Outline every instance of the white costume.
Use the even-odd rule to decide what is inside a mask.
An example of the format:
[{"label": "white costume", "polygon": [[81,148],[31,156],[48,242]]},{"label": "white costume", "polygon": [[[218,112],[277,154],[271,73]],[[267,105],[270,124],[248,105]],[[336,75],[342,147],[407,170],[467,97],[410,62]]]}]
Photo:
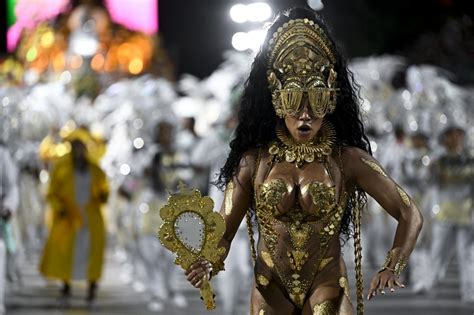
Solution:
[{"label": "white costume", "polygon": [[429,276],[425,278],[425,289],[430,290],[445,275],[452,253],[456,251],[459,268],[461,299],[466,302],[474,302],[474,211],[473,207],[474,183],[474,157],[470,156],[468,152],[464,151],[458,155],[450,155],[446,154],[435,162],[436,184],[435,202],[433,208],[433,238],[430,257]]},{"label": "white costume", "polygon": [[[225,314],[236,314],[235,312],[239,310],[248,310],[250,305],[244,305],[239,301],[239,297],[248,295],[239,290],[246,290],[250,293],[252,272],[249,242],[245,222],[242,222],[232,242],[231,248],[226,260],[225,270],[220,272],[217,277],[218,298],[222,301]],[[229,152],[228,141],[230,132],[222,128],[218,128],[212,133],[200,142],[194,151],[192,157],[192,161],[194,165],[210,167],[210,175],[211,183],[215,181],[220,170],[224,165]],[[209,195],[214,202],[214,211],[219,211],[224,198],[224,193],[212,184],[209,184]],[[249,303],[246,298],[245,303]]]},{"label": "white costume", "polygon": [[162,222],[159,213],[160,209],[167,201],[167,190],[177,186],[178,180],[175,164],[176,154],[163,152],[159,148],[153,147],[149,152],[152,157],[147,168],[143,170],[142,179],[139,184],[140,188],[134,198],[134,223],[137,246],[138,259],[141,264],[145,289],[149,295],[150,299],[148,306],[151,311],[159,311],[163,309],[163,302],[170,300],[175,307],[183,308],[187,306],[187,301],[177,284],[177,280],[182,271],[174,262],[173,254],[159,243],[156,233]]},{"label": "white costume", "polygon": [[[0,144],[0,207],[2,213],[6,208],[13,213],[17,210],[19,202],[17,170],[15,165],[6,147]],[[13,242],[11,233],[7,233],[9,225],[5,220],[1,219],[0,246],[0,314],[4,314],[5,311],[4,302],[6,268],[7,248],[13,245],[9,244],[9,243]]]},{"label": "white costume", "polygon": [[418,206],[423,216],[424,220],[423,228],[419,237],[418,243],[411,256],[410,262],[410,279],[414,292],[419,291],[425,278],[428,276],[427,272],[430,261],[430,256],[429,254],[431,239],[430,235],[431,231],[431,199],[433,190],[430,184],[431,175],[430,168],[431,164],[429,148],[413,148],[407,149],[405,156],[402,161],[402,165],[403,183],[407,193],[411,196]]},{"label": "white costume", "polygon": [[[86,219],[82,227],[76,234],[74,247],[73,266],[72,278],[75,280],[82,280],[87,279],[87,274],[89,258],[90,244],[90,233],[87,224],[88,220]],[[87,218],[86,206],[90,199],[91,183],[91,176],[90,172],[87,168],[83,171],[75,170],[74,174],[75,188],[75,200],[84,218]]]}]

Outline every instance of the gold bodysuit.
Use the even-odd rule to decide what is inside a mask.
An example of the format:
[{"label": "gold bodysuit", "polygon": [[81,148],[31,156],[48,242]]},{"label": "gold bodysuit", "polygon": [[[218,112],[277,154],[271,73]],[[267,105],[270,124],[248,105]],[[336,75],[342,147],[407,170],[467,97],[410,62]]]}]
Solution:
[{"label": "gold bodysuit", "polygon": [[[313,288],[319,285],[317,276],[327,268],[339,270],[340,249],[339,238],[341,223],[347,200],[347,194],[344,189],[343,177],[341,172],[342,184],[338,197],[336,187],[328,166],[324,163],[326,177],[324,182],[312,180],[301,187],[291,179],[283,176],[272,174],[272,166],[269,167],[261,184],[255,184],[256,215],[260,230],[260,239],[258,243],[258,256],[255,268],[255,272],[257,287],[260,291],[265,289],[271,281],[276,281],[279,285],[284,287],[289,298],[297,308],[302,308]],[[346,275],[340,273],[331,281],[339,286],[342,278]]]}]

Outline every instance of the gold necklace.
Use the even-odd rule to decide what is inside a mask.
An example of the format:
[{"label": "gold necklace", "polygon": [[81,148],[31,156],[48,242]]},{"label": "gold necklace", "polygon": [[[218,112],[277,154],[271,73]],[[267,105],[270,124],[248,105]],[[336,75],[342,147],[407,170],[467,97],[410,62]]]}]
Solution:
[{"label": "gold necklace", "polygon": [[316,160],[321,163],[326,161],[328,155],[332,154],[332,145],[335,143],[336,135],[333,125],[328,122],[324,121],[316,137],[307,143],[298,143],[282,129],[277,129],[276,133],[279,140],[274,140],[270,145],[269,152],[273,159],[280,161],[284,160],[290,163],[295,163],[298,168],[302,166],[305,162],[310,163]]}]

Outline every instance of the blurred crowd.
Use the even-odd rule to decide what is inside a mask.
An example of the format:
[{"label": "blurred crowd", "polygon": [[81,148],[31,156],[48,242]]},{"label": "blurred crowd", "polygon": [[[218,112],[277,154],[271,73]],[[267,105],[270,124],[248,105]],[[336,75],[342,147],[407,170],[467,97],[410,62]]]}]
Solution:
[{"label": "blurred crowd", "polygon": [[[39,259],[41,273],[48,278],[60,280],[62,302],[66,304],[72,293],[71,285],[76,280],[88,280],[88,303],[95,300],[107,246],[122,266],[121,280],[148,294],[151,310],[163,310],[163,301],[170,300],[177,307],[185,307],[187,302],[176,281],[181,275],[171,256],[157,240],[157,231],[161,223],[159,208],[166,203],[168,194],[182,181],[212,196],[218,211],[224,194],[211,184],[226,158],[236,121],[236,111],[244,78],[252,57],[245,54],[229,53],[225,62],[209,77],[203,80],[186,75],[176,84],[164,79],[147,75],[114,83],[94,98],[83,96],[77,97],[67,84],[55,81],[26,86],[2,86],[0,93],[2,104],[1,181],[1,220],[0,273],[4,268],[6,277],[2,284],[22,286],[18,261]],[[460,290],[463,301],[473,302],[474,296],[474,255],[473,194],[474,174],[472,110],[473,91],[453,84],[442,70],[429,66],[406,66],[400,58],[391,55],[355,60],[351,67],[356,80],[361,86],[360,94],[365,122],[373,153],[383,166],[415,199],[425,218],[420,244],[414,252],[406,280],[414,292],[422,294],[430,291],[444,275],[451,258],[456,254],[460,273]],[[381,265],[396,223],[371,199],[364,217],[363,230],[364,258],[367,266],[374,268]],[[226,272],[219,276],[218,287],[227,312],[231,314],[242,292],[227,284],[244,279],[250,288],[251,265],[246,230],[243,226],[233,244]]]},{"label": "blurred crowd", "polygon": [[[253,57],[246,53],[228,52],[223,63],[208,77],[201,80],[187,74],[177,82],[150,74],[95,80],[89,76],[82,76],[81,85],[70,78],[78,74],[62,68],[60,73],[30,80],[21,85],[14,81],[0,85],[1,114],[0,163],[0,315],[3,309],[5,290],[23,286],[20,261],[38,261],[38,268],[45,277],[60,282],[60,302],[66,305],[73,292],[76,280],[87,281],[87,303],[95,301],[108,247],[121,267],[120,280],[149,296],[149,310],[161,311],[166,300],[183,309],[188,303],[176,279],[183,276],[170,253],[158,242],[157,231],[161,223],[159,209],[166,203],[169,191],[174,191],[180,181],[211,196],[218,211],[223,200],[223,193],[211,184],[226,160],[236,122],[239,97]],[[352,60],[350,67],[360,88],[361,108],[373,153],[387,171],[416,201],[425,219],[420,243],[410,260],[406,281],[415,293],[428,293],[444,275],[454,253],[457,260],[461,297],[464,302],[474,302],[474,212],[473,208],[474,182],[474,88],[454,85],[450,74],[442,69],[427,65],[409,65],[399,56],[376,56]],[[234,239],[224,272],[217,277],[218,295],[226,314],[232,314],[241,296],[251,289],[251,261],[246,229],[243,225]],[[370,200],[363,218],[363,257],[367,266],[374,269],[381,265],[392,242],[389,236],[394,234],[395,223],[375,201]],[[245,284],[240,286],[228,285],[237,282]]]},{"label": "blurred crowd", "polygon": [[[2,191],[2,210],[5,226],[2,236],[5,246],[4,260],[8,287],[22,286],[18,261],[39,261],[39,271],[48,279],[56,279],[60,285],[60,303],[67,305],[78,280],[88,281],[87,302],[92,303],[96,299],[97,285],[102,275],[106,244],[122,267],[120,280],[149,295],[149,308],[154,311],[162,311],[164,301],[171,301],[177,307],[186,308],[187,302],[178,285],[177,277],[183,277],[170,254],[158,241],[157,232],[161,222],[158,209],[167,202],[168,193],[182,181],[212,196],[218,209],[222,193],[211,184],[227,156],[228,146],[236,120],[234,105],[239,97],[241,82],[249,63],[249,56],[229,53],[227,61],[208,79],[202,81],[187,75],[177,85],[168,80],[148,75],[116,82],[94,97],[87,95],[78,96],[77,91],[60,81],[43,82],[28,86],[4,85],[0,88],[2,103]],[[246,236],[244,231],[239,239],[246,246],[235,246],[244,252],[234,254],[236,272],[223,273],[222,278],[242,279],[241,274],[250,277],[250,261]],[[226,301],[236,300],[239,293],[230,288],[223,295]]]}]

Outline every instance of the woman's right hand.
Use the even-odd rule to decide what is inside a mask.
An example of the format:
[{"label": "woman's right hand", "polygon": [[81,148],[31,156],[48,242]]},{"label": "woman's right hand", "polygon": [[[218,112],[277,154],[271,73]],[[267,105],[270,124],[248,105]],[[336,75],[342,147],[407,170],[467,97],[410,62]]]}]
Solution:
[{"label": "woman's right hand", "polygon": [[212,264],[206,260],[202,260],[195,263],[189,268],[185,271],[185,276],[186,274],[187,279],[194,287],[199,288],[201,287],[203,283],[204,277],[208,277],[206,278],[209,279],[212,271]]}]

